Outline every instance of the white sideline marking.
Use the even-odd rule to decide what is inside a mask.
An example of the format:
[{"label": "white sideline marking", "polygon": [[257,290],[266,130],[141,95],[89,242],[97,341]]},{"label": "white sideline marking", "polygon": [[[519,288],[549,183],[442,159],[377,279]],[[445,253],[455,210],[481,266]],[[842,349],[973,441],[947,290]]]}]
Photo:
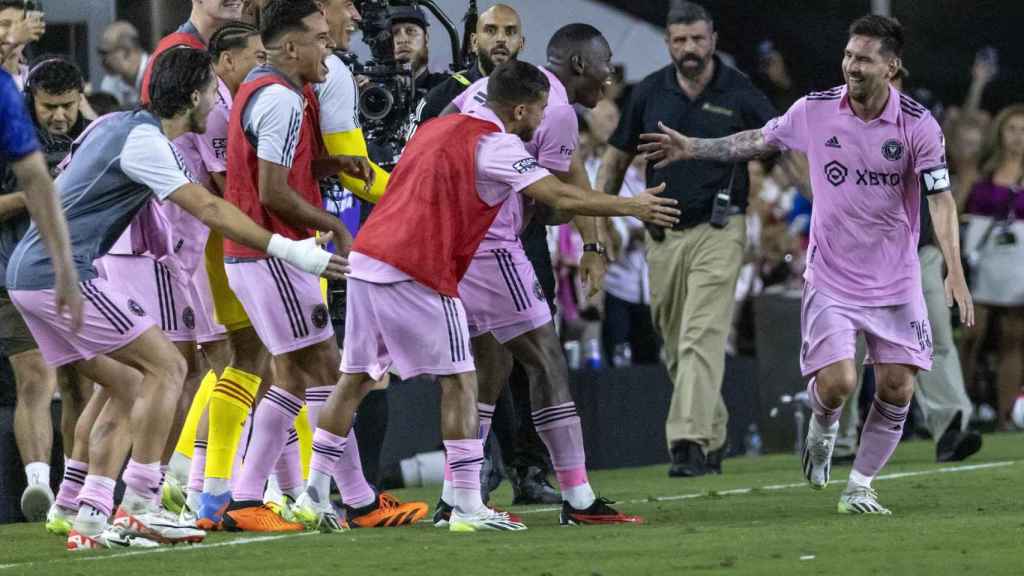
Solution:
[{"label": "white sideline marking", "polygon": [[[8,564],[0,564],[0,570],[71,561],[97,561],[177,551],[186,551],[252,544],[315,535],[315,531],[296,534],[286,534],[270,536],[248,537],[217,543],[188,545],[131,551],[91,557],[73,557],[43,561]],[[888,480],[922,476],[973,471],[1011,466],[1017,463],[1015,460],[989,463],[946,467],[935,469],[879,475],[875,480]],[[757,488],[743,488],[720,491],[695,493],[680,495],[656,497],[652,501],[659,502],[686,500],[715,496],[748,494],[757,491],[774,491],[805,487],[807,482],[770,485]],[[553,512],[560,511],[558,507],[529,509],[515,513],[519,515]],[[628,500],[627,504],[636,504],[651,503],[651,499]]]},{"label": "white sideline marking", "polygon": [[[757,488],[742,488],[719,491],[703,492],[669,496],[662,496],[651,499],[640,499],[624,501],[628,504],[638,504],[654,502],[665,502],[696,499],[715,496],[740,495],[748,494],[758,491],[774,491],[806,487],[806,482],[770,485]],[[897,479],[921,476],[972,471],[1010,466],[1016,463],[1015,460],[989,463],[946,467],[936,469],[887,474],[881,475],[875,478],[876,481]],[[524,515],[560,511],[557,507],[531,509],[517,512],[516,515]]]}]

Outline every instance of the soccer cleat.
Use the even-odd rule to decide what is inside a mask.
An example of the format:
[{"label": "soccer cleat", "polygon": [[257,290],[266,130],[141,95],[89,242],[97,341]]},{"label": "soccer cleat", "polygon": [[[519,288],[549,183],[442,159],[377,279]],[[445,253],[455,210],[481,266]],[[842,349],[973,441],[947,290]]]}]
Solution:
[{"label": "soccer cleat", "polygon": [[559,520],[561,525],[579,525],[588,524],[592,525],[603,524],[643,524],[643,517],[623,514],[610,506],[614,502],[605,498],[597,498],[591,506],[584,510],[575,509],[567,501],[563,502]]},{"label": "soccer cleat", "polygon": [[388,493],[382,491],[373,503],[361,508],[356,509],[345,506],[345,515],[351,527],[356,528],[396,527],[415,523],[427,515],[429,510],[427,504],[423,502],[415,502],[403,503]]},{"label": "soccer cleat", "polygon": [[159,543],[153,540],[126,533],[114,527],[107,527],[104,531],[93,537],[73,530],[69,532],[66,547],[68,551],[76,551],[115,548],[154,548],[159,547]]},{"label": "soccer cleat", "polygon": [[28,522],[37,522],[44,521],[50,508],[54,503],[55,498],[53,493],[49,486],[42,484],[32,484],[25,488],[20,501],[22,513]]},{"label": "soccer cleat", "polygon": [[178,515],[178,523],[188,526],[196,527],[196,523],[199,517],[187,505],[182,507],[182,508]]},{"label": "soccer cleat", "polygon": [[450,519],[453,509],[454,508],[443,500],[443,499],[439,499],[433,517],[434,526],[440,528],[448,528]]},{"label": "soccer cleat", "polygon": [[74,516],[74,512],[66,510],[55,503],[51,507],[47,513],[45,527],[48,533],[60,536],[68,536],[73,527],[72,522]]},{"label": "soccer cleat", "polygon": [[172,475],[168,474],[162,486],[161,501],[162,506],[167,510],[179,515],[186,502],[186,495],[180,484]]},{"label": "soccer cleat", "polygon": [[349,529],[349,525],[344,521],[340,519],[330,502],[317,503],[304,491],[292,506],[292,512],[297,522],[301,522],[307,529],[316,530],[326,534],[344,531]]},{"label": "soccer cleat", "polygon": [[474,514],[462,515],[457,509],[453,509],[451,515],[449,523],[449,531],[456,532],[499,531],[521,531],[527,529],[526,525],[508,513],[497,511],[486,507]]},{"label": "soccer cleat", "polygon": [[165,544],[190,543],[199,543],[205,539],[205,532],[194,527],[179,522],[177,516],[161,509],[136,513],[129,512],[121,505],[114,516],[113,526],[125,534],[137,536]]},{"label": "soccer cleat", "polygon": [[208,531],[219,530],[224,513],[231,501],[231,496],[229,491],[221,494],[215,494],[203,492],[200,497],[200,505],[195,524],[197,528]]},{"label": "soccer cleat", "polygon": [[830,478],[832,455],[834,449],[839,428],[839,423],[835,422],[827,429],[823,429],[812,416],[802,454],[802,461],[804,476],[814,489],[824,489],[828,485]]},{"label": "soccer cleat", "polygon": [[872,488],[863,486],[857,486],[853,487],[848,487],[842,494],[838,503],[838,512],[844,514],[865,514],[892,515],[891,511],[880,504],[877,499],[877,494]]},{"label": "soccer cleat", "polygon": [[223,515],[222,525],[225,530],[235,532],[241,531],[256,532],[297,532],[305,530],[302,523],[285,521],[279,514],[260,500],[232,502]]}]

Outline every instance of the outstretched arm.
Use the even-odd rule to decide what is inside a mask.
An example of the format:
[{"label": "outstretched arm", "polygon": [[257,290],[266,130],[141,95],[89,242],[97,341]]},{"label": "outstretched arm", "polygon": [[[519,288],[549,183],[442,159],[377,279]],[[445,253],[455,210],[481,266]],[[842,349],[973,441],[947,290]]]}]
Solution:
[{"label": "outstretched arm", "polygon": [[678,202],[672,199],[655,196],[665,189],[664,183],[657,188],[649,189],[637,196],[628,198],[593,193],[573,185],[564,183],[553,176],[546,176],[523,189],[522,193],[556,209],[586,216],[633,216],[641,220],[665,227],[671,227],[677,223],[680,212],[675,206]]},{"label": "outstretched arm", "polygon": [[646,154],[649,161],[656,161],[655,168],[660,169],[674,162],[682,160],[710,160],[731,163],[766,157],[777,152],[781,149],[766,142],[761,129],[756,129],[739,132],[724,138],[708,139],[690,138],[659,122],[660,133],[641,134],[640,139],[645,143],[638,145],[638,150]]}]

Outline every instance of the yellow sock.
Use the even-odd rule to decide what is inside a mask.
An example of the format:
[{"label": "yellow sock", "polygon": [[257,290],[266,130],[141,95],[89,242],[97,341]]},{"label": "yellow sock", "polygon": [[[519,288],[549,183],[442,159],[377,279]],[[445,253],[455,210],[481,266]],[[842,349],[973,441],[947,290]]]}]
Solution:
[{"label": "yellow sock", "polygon": [[261,377],[229,366],[225,370],[214,388],[209,403],[209,432],[205,471],[206,478],[230,479],[232,475],[232,467],[244,422],[249,415],[261,383]]},{"label": "yellow sock", "polygon": [[303,406],[296,418],[294,424],[298,438],[302,471],[304,480],[308,480],[309,474],[309,468],[312,452],[312,440],[313,432],[309,420],[307,406]]},{"label": "yellow sock", "polygon": [[184,422],[183,427],[176,446],[175,451],[191,459],[193,455],[194,444],[200,419],[203,412],[206,408],[218,380],[215,372],[210,369],[204,377],[195,395]]}]

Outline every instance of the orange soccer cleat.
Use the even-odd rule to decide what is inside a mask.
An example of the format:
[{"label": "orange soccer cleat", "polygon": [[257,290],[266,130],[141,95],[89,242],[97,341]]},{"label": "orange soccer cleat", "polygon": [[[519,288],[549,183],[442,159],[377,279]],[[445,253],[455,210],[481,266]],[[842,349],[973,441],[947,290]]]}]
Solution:
[{"label": "orange soccer cleat", "polygon": [[415,502],[403,503],[390,494],[385,492],[379,494],[376,500],[369,505],[356,509],[345,506],[347,520],[352,528],[396,527],[416,523],[428,514],[428,505],[424,502]]}]

